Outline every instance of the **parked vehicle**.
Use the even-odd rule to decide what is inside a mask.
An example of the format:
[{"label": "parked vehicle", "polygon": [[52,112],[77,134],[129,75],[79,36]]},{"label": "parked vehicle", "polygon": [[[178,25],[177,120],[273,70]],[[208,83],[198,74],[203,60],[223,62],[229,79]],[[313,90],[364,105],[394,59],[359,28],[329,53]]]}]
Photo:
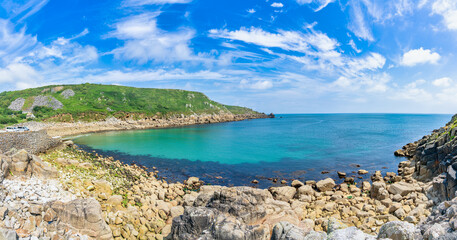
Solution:
[{"label": "parked vehicle", "polygon": [[17,129],[14,127],[6,127],[6,132],[16,132]]},{"label": "parked vehicle", "polygon": [[18,132],[23,132],[30,131],[30,129],[26,127],[17,127]]},{"label": "parked vehicle", "polygon": [[6,132],[25,132],[30,131],[30,129],[26,127],[7,127],[6,130]]}]

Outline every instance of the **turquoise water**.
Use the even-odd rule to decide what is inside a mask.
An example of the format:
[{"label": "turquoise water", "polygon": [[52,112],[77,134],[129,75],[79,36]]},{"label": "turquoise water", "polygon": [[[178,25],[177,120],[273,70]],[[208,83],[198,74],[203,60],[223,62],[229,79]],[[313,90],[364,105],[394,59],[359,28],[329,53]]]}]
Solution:
[{"label": "turquoise water", "polygon": [[[82,136],[74,139],[75,143],[97,151],[105,155],[111,155],[128,163],[135,162],[149,167],[157,166],[164,176],[180,181],[189,176],[198,176],[210,183],[229,185],[247,185],[253,178],[261,181],[260,186],[267,186],[272,184],[267,178],[272,177],[288,179],[320,179],[326,177],[336,177],[336,171],[345,171],[349,173],[358,169],[356,165],[371,172],[376,170],[395,171],[398,163],[404,159],[394,157],[393,152],[407,143],[418,139],[443,125],[450,120],[451,115],[364,114],[306,114],[294,115],[279,115],[274,119],[261,119],[237,122],[194,126],[170,129],[158,129],[101,133]],[[322,175],[321,171],[329,171],[329,174]]]}]

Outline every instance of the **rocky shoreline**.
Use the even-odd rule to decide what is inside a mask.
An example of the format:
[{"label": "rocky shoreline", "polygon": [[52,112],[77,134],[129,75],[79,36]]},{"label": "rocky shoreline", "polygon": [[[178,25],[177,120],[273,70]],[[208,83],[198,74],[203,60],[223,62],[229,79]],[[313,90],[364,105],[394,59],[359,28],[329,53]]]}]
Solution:
[{"label": "rocky shoreline", "polygon": [[[64,142],[62,146],[37,156],[22,150],[11,150],[0,154],[0,239],[84,239],[319,239],[457,239],[457,201],[450,192],[456,186],[452,182],[454,151],[453,124],[446,128],[435,131],[418,142],[408,145],[395,154],[410,157],[399,164],[398,173],[388,172],[383,176],[379,170],[371,176],[371,182],[367,181],[357,184],[348,177],[343,184],[336,184],[334,180],[329,178],[319,181],[292,181],[290,185],[260,189],[249,187],[227,187],[206,185],[193,176],[182,183],[170,183],[160,178],[158,169],[124,164],[109,157],[104,157],[81,150],[70,141]],[[439,162],[434,165],[427,162]]]},{"label": "rocky shoreline", "polygon": [[20,124],[17,126],[25,126],[34,131],[45,130],[50,137],[65,137],[91,133],[110,131],[133,130],[161,128],[167,128],[185,126],[203,124],[218,123],[238,121],[253,119],[270,118],[274,117],[274,115],[258,114],[237,114],[221,113],[219,114],[196,114],[187,116],[185,115],[178,115],[173,117],[163,118],[145,117],[141,119],[133,119],[126,118],[121,120],[113,117],[107,119],[103,121],[83,122],[37,122],[33,121]]}]

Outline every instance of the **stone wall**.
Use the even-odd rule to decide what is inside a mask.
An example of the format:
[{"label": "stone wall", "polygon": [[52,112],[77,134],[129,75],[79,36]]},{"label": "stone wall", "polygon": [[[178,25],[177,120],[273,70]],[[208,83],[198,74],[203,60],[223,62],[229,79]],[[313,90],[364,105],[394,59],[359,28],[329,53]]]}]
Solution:
[{"label": "stone wall", "polygon": [[41,131],[21,132],[14,132],[0,133],[0,152],[6,152],[13,148],[20,149],[24,149],[28,152],[34,154],[44,152],[49,149],[57,146],[61,143],[60,139],[51,138],[51,137],[47,135],[46,131],[42,130]]}]

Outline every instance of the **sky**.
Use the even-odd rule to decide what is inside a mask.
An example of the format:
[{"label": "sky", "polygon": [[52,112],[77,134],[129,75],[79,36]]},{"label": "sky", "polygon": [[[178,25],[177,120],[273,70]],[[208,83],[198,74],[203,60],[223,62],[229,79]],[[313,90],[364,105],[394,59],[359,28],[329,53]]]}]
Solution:
[{"label": "sky", "polygon": [[0,4],[0,92],[49,85],[88,83],[112,84],[139,87],[183,89],[203,92],[212,99],[225,104],[246,106],[262,112],[293,113],[457,113],[457,1],[453,0],[99,0],[2,0]]}]

